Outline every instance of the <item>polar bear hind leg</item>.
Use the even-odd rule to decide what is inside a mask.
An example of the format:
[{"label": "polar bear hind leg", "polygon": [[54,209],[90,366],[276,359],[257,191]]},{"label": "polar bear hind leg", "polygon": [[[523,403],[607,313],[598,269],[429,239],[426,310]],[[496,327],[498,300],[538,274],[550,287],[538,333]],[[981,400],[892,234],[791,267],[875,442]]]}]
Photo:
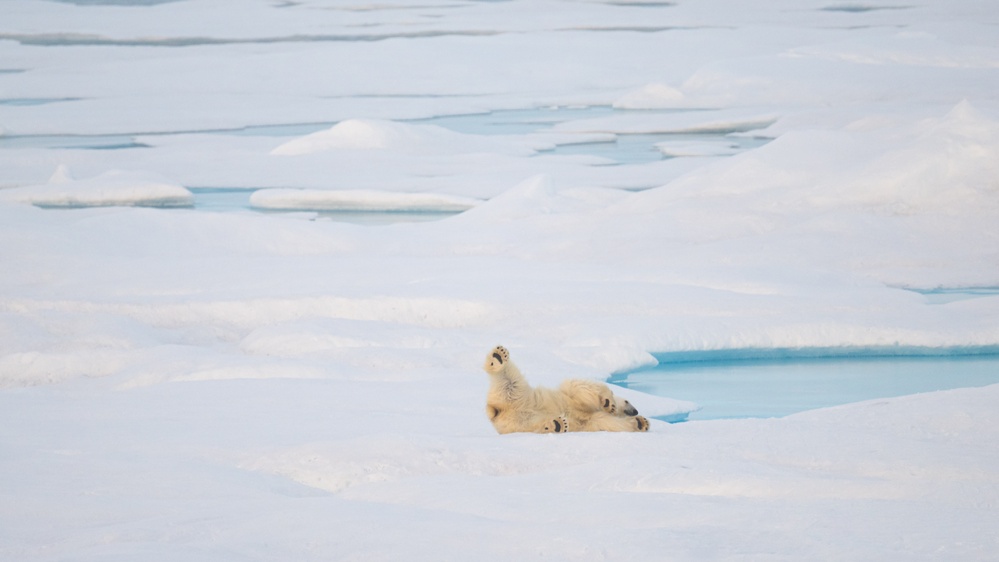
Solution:
[{"label": "polar bear hind leg", "polygon": [[634,416],[639,413],[628,401],[614,395],[610,388],[605,384],[593,381],[571,379],[563,382],[559,388],[572,408],[581,413],[587,413],[600,411],[619,416]]},{"label": "polar bear hind leg", "polygon": [[519,415],[515,412],[509,412],[509,415],[496,415],[492,417],[492,422],[498,433],[503,434],[519,432],[538,433],[564,433],[575,429],[565,417],[558,415],[554,416],[545,412],[541,412],[530,415]]},{"label": "polar bear hind leg", "polygon": [[643,416],[639,415],[623,417],[619,415],[615,415],[602,411],[593,414],[578,431],[603,431],[626,432],[645,432],[649,430],[649,421]]},{"label": "polar bear hind leg", "polygon": [[570,431],[570,424],[564,416],[560,416],[555,419],[547,419],[551,416],[543,416],[537,416],[535,428],[532,432],[539,433],[564,433]]}]

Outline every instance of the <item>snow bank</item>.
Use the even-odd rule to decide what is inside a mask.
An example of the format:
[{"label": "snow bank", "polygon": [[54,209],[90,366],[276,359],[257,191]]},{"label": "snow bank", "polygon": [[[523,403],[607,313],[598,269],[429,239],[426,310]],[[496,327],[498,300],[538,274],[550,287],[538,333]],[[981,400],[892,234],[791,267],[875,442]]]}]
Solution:
[{"label": "snow bank", "polygon": [[[307,135],[282,144],[271,151],[271,155],[292,156],[335,150],[386,150],[390,149],[402,151],[447,152],[503,151],[511,149],[510,142],[504,143],[496,139],[458,133],[436,125],[409,124],[383,120],[359,119],[349,119],[336,124],[332,128]],[[516,152],[528,156],[530,150],[523,148]]]},{"label": "snow bank", "polygon": [[412,147],[426,141],[430,137],[458,136],[440,127],[432,126],[415,127],[387,121],[352,119],[337,124],[328,130],[315,133],[285,143],[274,149],[271,153],[277,155],[291,155],[304,154],[333,149],[349,149],[358,150]]},{"label": "snow bank", "polygon": [[260,209],[310,211],[363,211],[386,212],[425,212],[454,213],[467,210],[478,205],[482,201],[470,198],[429,193],[398,193],[363,190],[308,190],[286,189],[266,189],[256,191],[251,195],[250,202],[253,207]]},{"label": "snow bank", "polygon": [[[999,152],[999,123],[978,112],[966,101],[962,101],[943,116],[900,124],[879,126],[869,119],[856,122],[838,130],[814,130],[790,132],[752,153],[695,172],[670,184],[669,189],[654,190],[635,198],[634,203],[644,206],[659,198],[663,205],[675,205],[679,200],[703,201],[707,198],[737,197],[740,205],[727,210],[743,216],[755,209],[771,218],[795,215],[802,212],[817,213],[833,209],[867,209],[874,212],[903,215],[940,214],[953,216],[964,213],[979,215],[993,213],[999,204],[999,160],[993,157]],[[725,207],[719,199],[718,213],[726,213]]]},{"label": "snow bank", "polygon": [[661,84],[649,84],[616,100],[613,104],[614,108],[629,109],[667,109],[685,107],[685,97],[682,91],[669,85]]},{"label": "snow bank", "polygon": [[157,175],[146,172],[112,170],[93,177],[81,180],[71,179],[65,167],[60,167],[47,184],[16,188],[0,191],[0,199],[32,204],[43,207],[63,207],[67,208],[109,206],[180,207],[193,206],[193,194],[184,187],[169,183]]},{"label": "snow bank", "polygon": [[718,141],[668,141],[655,144],[656,148],[663,154],[670,157],[690,157],[723,156],[736,154],[738,151],[738,145],[732,142]]},{"label": "snow bank", "polygon": [[674,113],[643,114],[639,112],[625,113],[609,117],[582,119],[556,125],[553,129],[560,132],[589,133],[608,132],[626,134],[685,133],[691,134],[708,133],[735,133],[753,131],[766,128],[776,122],[781,115],[777,112],[755,107],[751,109],[702,110],[678,111]]},{"label": "snow bank", "polygon": [[731,420],[667,426],[656,421],[648,434],[496,435],[480,408],[468,409],[486,382],[451,370],[428,383],[309,380],[205,381],[117,391],[98,387],[0,394],[0,435],[10,456],[0,468],[6,485],[4,554],[18,559],[58,556],[98,560],[112,553],[150,558],[272,557],[276,552],[300,560],[405,558],[410,560],[543,558],[558,559],[644,559],[668,552],[676,560],[772,558],[775,549],[791,558],[862,560],[872,552],[909,559],[934,559],[943,547],[951,558],[988,561],[995,548],[996,454],[998,386],[876,401],[773,420]]}]

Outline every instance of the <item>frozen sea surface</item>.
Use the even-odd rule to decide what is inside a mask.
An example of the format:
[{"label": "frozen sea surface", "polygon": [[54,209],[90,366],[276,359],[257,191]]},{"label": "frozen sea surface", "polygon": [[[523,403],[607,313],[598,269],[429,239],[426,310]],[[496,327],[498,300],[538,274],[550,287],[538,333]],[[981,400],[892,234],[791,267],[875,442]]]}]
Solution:
[{"label": "frozen sea surface", "polygon": [[[938,390],[906,385],[880,398],[775,417],[663,423],[697,409],[672,382],[661,397],[629,388],[619,391],[653,420],[649,433],[498,436],[484,414],[484,354],[503,343],[533,385],[638,372],[664,358],[716,357],[725,350],[988,349],[999,345],[999,49],[995,6],[975,0],[900,2],[680,0],[674,2],[545,0],[406,2],[195,0],[160,2],[3,0],[0,33],[0,557],[4,560],[715,560],[994,560],[999,549],[999,385]],[[821,393],[852,402],[872,394],[844,395],[844,382],[868,387],[886,371],[883,360],[757,360],[753,382],[736,373],[719,385],[772,405],[803,363],[820,368]],[[439,220],[361,226],[319,216],[348,209],[451,211]],[[905,373],[980,365],[988,360],[923,357],[904,367]]]}]

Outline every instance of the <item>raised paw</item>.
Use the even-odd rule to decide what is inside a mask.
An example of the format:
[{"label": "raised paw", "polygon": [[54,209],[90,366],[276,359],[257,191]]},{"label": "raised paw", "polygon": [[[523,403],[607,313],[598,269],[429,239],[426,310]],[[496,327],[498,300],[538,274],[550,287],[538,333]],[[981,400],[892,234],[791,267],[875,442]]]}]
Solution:
[{"label": "raised paw", "polygon": [[637,414],[634,418],[637,427],[637,431],[641,432],[645,432],[649,430],[649,421],[645,417]]},{"label": "raised paw", "polygon": [[495,346],[487,357],[485,368],[488,372],[500,372],[509,361],[509,353],[507,349],[502,346]]},{"label": "raised paw", "polygon": [[550,422],[546,423],[544,428],[544,432],[553,433],[564,433],[569,431],[569,426],[567,421],[565,417],[561,417],[551,420]]}]

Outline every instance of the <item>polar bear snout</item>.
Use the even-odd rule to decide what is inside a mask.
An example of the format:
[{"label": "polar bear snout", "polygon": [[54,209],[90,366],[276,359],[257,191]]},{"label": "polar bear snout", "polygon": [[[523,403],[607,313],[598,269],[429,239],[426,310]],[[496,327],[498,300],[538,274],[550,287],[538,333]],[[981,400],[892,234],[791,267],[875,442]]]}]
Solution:
[{"label": "polar bear snout", "polygon": [[626,400],[624,402],[624,407],[623,412],[628,416],[637,416],[639,411]]}]

